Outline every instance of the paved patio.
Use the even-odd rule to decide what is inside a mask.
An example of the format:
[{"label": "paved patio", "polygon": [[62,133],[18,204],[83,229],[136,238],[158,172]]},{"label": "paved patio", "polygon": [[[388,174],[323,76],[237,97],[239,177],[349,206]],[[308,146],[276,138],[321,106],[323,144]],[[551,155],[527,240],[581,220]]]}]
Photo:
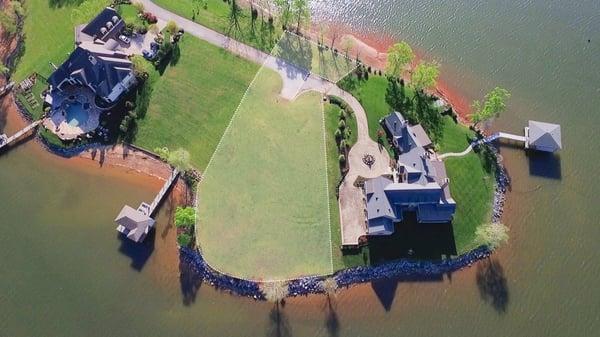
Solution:
[{"label": "paved patio", "polygon": [[[93,92],[87,88],[73,87],[69,87],[62,91],[55,91],[52,95],[52,105],[49,113],[49,117],[44,120],[43,124],[46,128],[54,133],[60,138],[64,140],[71,140],[96,129],[99,124],[100,110],[95,104],[95,96]],[[67,113],[67,109],[72,104],[81,104],[88,117],[84,120],[75,119]]]}]

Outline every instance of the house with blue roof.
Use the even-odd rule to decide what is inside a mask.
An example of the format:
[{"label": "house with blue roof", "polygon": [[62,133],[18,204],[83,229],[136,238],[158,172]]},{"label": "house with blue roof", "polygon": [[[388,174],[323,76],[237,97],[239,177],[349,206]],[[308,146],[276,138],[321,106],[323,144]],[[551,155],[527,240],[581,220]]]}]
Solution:
[{"label": "house with blue roof", "polygon": [[420,125],[410,125],[399,112],[393,112],[381,121],[398,154],[397,164],[392,175],[382,176],[366,180],[363,186],[366,204],[367,235],[393,235],[395,223],[402,221],[405,212],[415,212],[419,223],[444,223],[451,222],[456,209],[456,204],[450,193],[449,181],[443,162],[435,158],[431,141]]}]

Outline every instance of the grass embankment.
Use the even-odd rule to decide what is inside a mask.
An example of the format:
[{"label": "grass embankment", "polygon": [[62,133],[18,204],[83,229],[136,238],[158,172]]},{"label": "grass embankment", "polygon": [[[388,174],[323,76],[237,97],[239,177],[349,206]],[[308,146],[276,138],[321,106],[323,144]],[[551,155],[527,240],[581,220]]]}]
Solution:
[{"label": "grass embankment", "polygon": [[261,16],[259,13],[254,29],[252,29],[250,9],[237,3],[240,7],[239,26],[239,30],[234,29],[230,30],[230,22],[229,18],[231,5],[227,2],[222,0],[205,0],[206,8],[202,7],[202,1],[186,0],[154,0],[156,4],[177,14],[223,34],[228,34],[235,39],[267,52],[270,52],[277,42],[283,32],[280,25],[275,22],[272,31],[269,27],[268,18],[265,14],[264,20],[264,24],[261,24]]},{"label": "grass embankment", "polygon": [[43,0],[28,0],[24,2],[26,13],[24,25],[25,40],[23,54],[13,75],[14,82],[20,82],[32,73],[36,72],[47,78],[53,71],[50,62],[58,66],[65,60],[74,48],[74,26],[83,23],[97,14],[101,9],[109,4],[109,0],[89,0],[83,3],[76,0],[55,1]]},{"label": "grass embankment", "polygon": [[[493,195],[494,175],[484,157],[475,153],[471,153],[464,157],[446,159],[445,163],[450,182],[450,188],[452,196],[457,204],[457,209],[453,223],[454,238],[458,254],[465,252],[474,247],[475,230],[477,226],[488,221],[491,209]],[[385,99],[388,83],[387,78],[373,75],[367,80],[358,81],[354,87],[349,90],[361,103],[366,111],[369,124],[369,133],[372,139],[376,141],[379,127],[379,120],[388,114],[391,110]],[[474,137],[473,132],[464,126],[454,123],[450,117],[444,117],[444,134],[439,146],[438,153],[453,152],[462,152],[469,144],[468,139]],[[407,88],[407,96],[412,97],[413,93]]]},{"label": "grass embankment", "polygon": [[167,146],[171,149],[184,148],[190,152],[193,165],[200,170],[204,170],[221,137],[251,80],[260,67],[189,35],[183,37],[179,43],[181,57],[177,63],[169,66],[161,77],[158,73],[151,75],[153,90],[145,116],[138,121],[138,129],[134,139],[135,144],[151,150],[157,147]]},{"label": "grass embankment", "polygon": [[263,67],[248,90],[230,127],[225,134],[198,188],[199,204],[197,232],[199,244],[208,262],[221,271],[248,278],[277,279],[316,274],[327,274],[331,272],[331,255],[328,201],[325,177],[326,169],[321,96],[313,92],[302,95],[292,102],[279,98],[282,82],[278,74]]}]

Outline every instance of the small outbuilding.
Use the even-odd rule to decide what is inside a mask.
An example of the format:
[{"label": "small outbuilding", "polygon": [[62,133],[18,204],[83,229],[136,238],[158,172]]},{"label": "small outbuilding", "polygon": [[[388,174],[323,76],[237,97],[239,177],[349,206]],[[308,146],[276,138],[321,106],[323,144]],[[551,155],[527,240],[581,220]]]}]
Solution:
[{"label": "small outbuilding", "polygon": [[135,242],[139,242],[143,241],[156,221],[139,210],[137,210],[127,205],[125,205],[115,220],[118,225],[116,229],[119,232],[127,236],[127,238]]},{"label": "small outbuilding", "polygon": [[530,148],[535,150],[547,152],[555,152],[562,149],[561,132],[560,126],[561,125],[530,120],[526,129],[526,148]]}]

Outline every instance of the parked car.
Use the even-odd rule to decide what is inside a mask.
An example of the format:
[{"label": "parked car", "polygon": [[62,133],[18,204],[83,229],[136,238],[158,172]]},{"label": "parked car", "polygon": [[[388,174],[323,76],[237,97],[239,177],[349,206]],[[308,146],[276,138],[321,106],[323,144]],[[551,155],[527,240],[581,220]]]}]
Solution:
[{"label": "parked car", "polygon": [[130,38],[126,37],[128,36],[123,35],[119,35],[119,40],[126,44],[129,44],[131,42]]},{"label": "parked car", "polygon": [[148,60],[151,61],[155,59],[157,54],[157,51],[155,50],[150,51],[146,50],[143,50],[142,53],[143,57]]}]

